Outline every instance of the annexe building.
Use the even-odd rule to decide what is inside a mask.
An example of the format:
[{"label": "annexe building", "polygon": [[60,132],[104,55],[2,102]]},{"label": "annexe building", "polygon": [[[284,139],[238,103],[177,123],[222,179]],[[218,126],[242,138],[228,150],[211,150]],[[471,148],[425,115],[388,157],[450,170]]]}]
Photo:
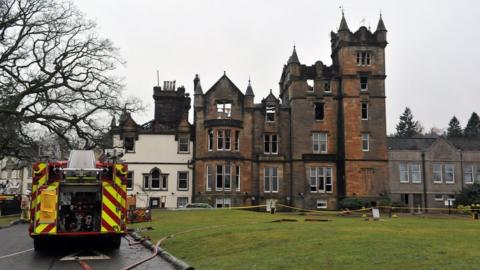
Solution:
[{"label": "annexe building", "polygon": [[456,194],[474,183],[480,183],[480,139],[476,138],[400,138],[388,137],[390,197],[393,202],[400,203],[411,208],[419,209],[428,208],[445,208],[445,201],[454,200]]},{"label": "annexe building", "polygon": [[198,75],[194,81],[195,168],[194,201],[207,203],[219,207],[262,204],[271,200],[300,207],[335,209],[341,197],[354,196],[367,198],[374,202],[388,192],[388,173],[385,108],[385,64],[386,30],[381,16],[375,33],[363,26],[352,34],[343,15],[338,32],[331,32],[332,65],[328,66],[319,61],[310,66],[302,64],[299,60],[295,47],[281,74],[278,99],[272,92],[258,104],[254,104],[254,93],[250,81],[244,94],[225,74],[203,94]]},{"label": "annexe building", "polygon": [[124,111],[119,120],[118,124],[112,119],[111,131],[113,138],[113,147],[125,148],[125,155],[123,159],[128,165],[127,191],[128,195],[136,197],[136,203],[137,207],[168,208],[175,208],[183,206],[191,202],[192,186],[192,152],[193,148],[192,135],[192,128],[188,120],[191,99],[183,86],[175,88],[175,81],[164,82],[164,87],[157,86],[153,88],[153,98],[155,102],[155,108],[154,119],[142,125],[136,123],[129,113]]}]

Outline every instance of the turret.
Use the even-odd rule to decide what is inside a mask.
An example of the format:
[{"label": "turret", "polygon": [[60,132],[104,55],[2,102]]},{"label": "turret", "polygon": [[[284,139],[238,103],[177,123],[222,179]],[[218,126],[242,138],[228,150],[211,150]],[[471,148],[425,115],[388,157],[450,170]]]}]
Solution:
[{"label": "turret", "polygon": [[377,41],[382,42],[387,42],[387,30],[384,24],[381,13],[380,16],[375,33],[374,33],[377,38]]},{"label": "turret", "polygon": [[198,74],[196,74],[194,80],[193,79],[194,85],[194,108],[201,107],[203,107],[203,91],[201,86],[200,79]]},{"label": "turret", "polygon": [[253,87],[252,89],[250,78],[248,81],[248,85],[245,94],[245,107],[249,108],[253,108],[254,104],[254,96]]}]

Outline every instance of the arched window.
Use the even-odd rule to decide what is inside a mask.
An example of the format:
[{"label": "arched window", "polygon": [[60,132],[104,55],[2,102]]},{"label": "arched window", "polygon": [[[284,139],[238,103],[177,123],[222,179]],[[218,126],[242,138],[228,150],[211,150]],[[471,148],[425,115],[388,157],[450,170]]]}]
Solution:
[{"label": "arched window", "polygon": [[151,189],[160,189],[160,171],[157,169],[153,169],[151,173]]}]

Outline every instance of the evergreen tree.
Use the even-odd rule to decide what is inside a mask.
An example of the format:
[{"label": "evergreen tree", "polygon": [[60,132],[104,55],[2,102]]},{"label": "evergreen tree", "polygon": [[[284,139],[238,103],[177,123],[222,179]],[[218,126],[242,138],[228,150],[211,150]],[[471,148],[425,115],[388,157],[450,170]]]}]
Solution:
[{"label": "evergreen tree", "polygon": [[465,136],[472,137],[480,136],[480,119],[478,115],[474,112],[473,112],[468,122],[466,128],[465,126],[464,132]]},{"label": "evergreen tree", "polygon": [[449,123],[449,126],[447,130],[447,136],[450,137],[459,137],[463,136],[463,132],[459,122],[457,118],[454,116],[453,116]]},{"label": "evergreen tree", "polygon": [[398,137],[413,137],[419,135],[421,135],[423,129],[421,125],[418,121],[414,121],[413,118],[412,112],[411,112],[410,108],[406,107],[404,113],[400,116],[400,120],[396,127],[397,132],[396,135]]}]

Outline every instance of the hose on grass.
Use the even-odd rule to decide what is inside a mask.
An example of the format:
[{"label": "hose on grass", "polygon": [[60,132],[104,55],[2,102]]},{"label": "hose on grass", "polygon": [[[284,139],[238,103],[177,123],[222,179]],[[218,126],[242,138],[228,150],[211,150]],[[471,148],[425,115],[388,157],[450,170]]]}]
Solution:
[{"label": "hose on grass", "polygon": [[[125,270],[129,270],[134,268],[156,257],[158,253],[158,249],[160,245],[167,237],[165,237],[161,239],[154,245],[153,252],[150,256],[138,261],[131,265],[124,268],[122,269]],[[139,241],[142,242],[143,240]]]}]

